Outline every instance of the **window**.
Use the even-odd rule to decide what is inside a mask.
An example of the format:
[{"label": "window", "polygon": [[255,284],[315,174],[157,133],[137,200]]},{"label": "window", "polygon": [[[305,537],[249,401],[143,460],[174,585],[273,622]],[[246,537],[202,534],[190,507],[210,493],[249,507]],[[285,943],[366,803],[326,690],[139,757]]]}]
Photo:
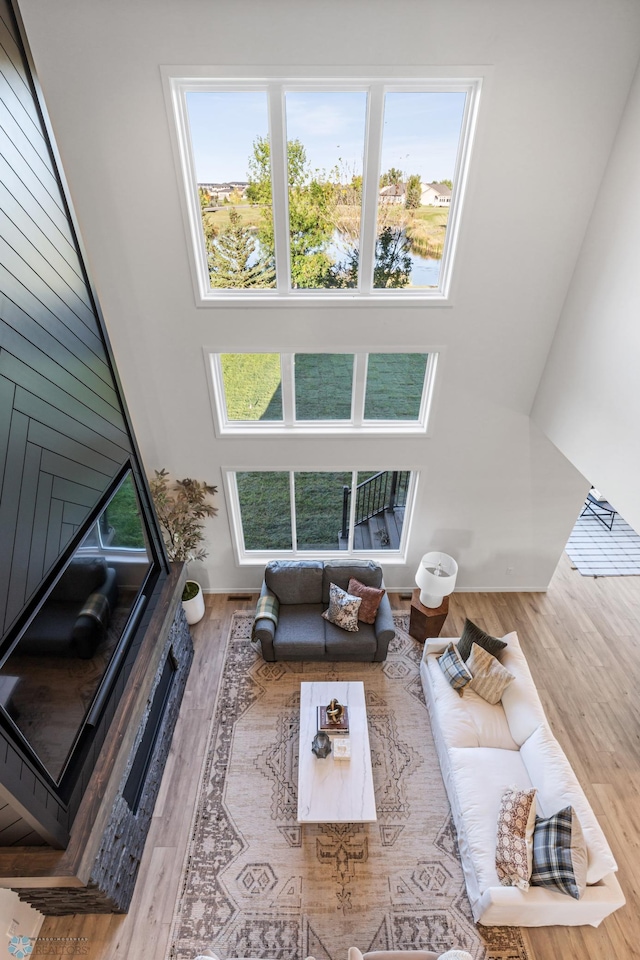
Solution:
[{"label": "window", "polygon": [[410,471],[361,471],[229,471],[227,481],[239,561],[262,560],[274,555],[301,557],[330,553],[337,556],[345,556],[377,553],[403,558],[409,519],[414,496],[415,474]]},{"label": "window", "polygon": [[243,434],[255,436],[276,435],[374,435],[423,434],[427,431],[438,353],[387,353],[210,354],[209,362],[215,419],[219,435]]},{"label": "window", "polygon": [[447,297],[480,86],[480,79],[297,80],[168,78],[177,125],[178,143],[194,252],[199,301],[203,304],[225,299],[324,300],[328,297],[436,299]]}]

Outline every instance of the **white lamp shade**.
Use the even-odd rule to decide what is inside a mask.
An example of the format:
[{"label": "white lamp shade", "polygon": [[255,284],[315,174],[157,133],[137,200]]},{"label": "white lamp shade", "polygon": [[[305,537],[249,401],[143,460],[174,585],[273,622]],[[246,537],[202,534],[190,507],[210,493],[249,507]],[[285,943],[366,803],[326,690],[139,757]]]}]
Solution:
[{"label": "white lamp shade", "polygon": [[438,552],[429,552],[422,557],[415,576],[416,585],[420,588],[420,603],[429,608],[437,608],[442,604],[444,597],[449,595],[454,591],[458,569],[458,564],[453,558],[446,554]]}]

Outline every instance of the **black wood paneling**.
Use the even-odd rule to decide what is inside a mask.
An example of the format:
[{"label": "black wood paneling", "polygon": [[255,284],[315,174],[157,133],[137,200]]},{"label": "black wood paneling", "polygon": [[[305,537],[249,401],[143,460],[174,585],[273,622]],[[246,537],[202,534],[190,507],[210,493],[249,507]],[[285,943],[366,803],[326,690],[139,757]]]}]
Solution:
[{"label": "black wood paneling", "polygon": [[91,293],[86,280],[48,140],[33,92],[21,45],[7,0],[0,1],[0,633],[3,638],[23,619],[27,609],[133,450]]}]

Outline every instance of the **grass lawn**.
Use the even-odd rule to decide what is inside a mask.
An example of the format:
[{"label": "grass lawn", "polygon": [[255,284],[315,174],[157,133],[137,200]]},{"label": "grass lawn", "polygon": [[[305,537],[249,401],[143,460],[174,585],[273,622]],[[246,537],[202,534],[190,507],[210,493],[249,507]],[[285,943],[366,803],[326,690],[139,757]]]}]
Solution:
[{"label": "grass lawn", "polygon": [[[245,550],[292,550],[291,511],[289,474],[285,472],[253,471],[236,473],[236,479],[242,518]],[[297,538],[297,550],[335,550],[338,546],[342,520],[343,488],[352,485],[352,471],[332,472],[302,471],[294,474]],[[370,471],[359,471],[358,479],[359,484],[374,474]]]},{"label": "grass lawn", "polygon": [[[279,354],[222,354],[221,360],[228,419],[232,421],[281,421],[283,416]],[[353,371],[353,354],[295,354],[295,398],[297,420],[350,420]],[[365,419],[412,420],[418,419],[427,358],[427,354],[369,354],[365,399]]]},{"label": "grass lawn", "polygon": [[126,477],[116,493],[107,506],[107,522],[114,531],[113,538],[110,545],[114,547],[146,548],[138,504],[131,477]]},{"label": "grass lawn", "polygon": [[221,354],[221,362],[228,420],[235,421],[282,420],[280,354],[248,354]]}]

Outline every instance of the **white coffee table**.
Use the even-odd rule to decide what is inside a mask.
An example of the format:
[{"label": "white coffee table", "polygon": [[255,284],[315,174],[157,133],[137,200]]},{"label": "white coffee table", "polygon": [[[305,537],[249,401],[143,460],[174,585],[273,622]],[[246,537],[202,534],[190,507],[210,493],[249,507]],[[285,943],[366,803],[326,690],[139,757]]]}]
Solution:
[{"label": "white coffee table", "polygon": [[[297,821],[301,823],[373,822],[377,820],[370,753],[364,686],[361,681],[339,682],[301,682],[300,709],[300,729]],[[351,748],[351,758],[347,760],[336,760],[332,753],[324,759],[317,758],[311,750],[312,741],[317,731],[317,705],[327,705],[335,696],[341,704],[348,705]]]}]

